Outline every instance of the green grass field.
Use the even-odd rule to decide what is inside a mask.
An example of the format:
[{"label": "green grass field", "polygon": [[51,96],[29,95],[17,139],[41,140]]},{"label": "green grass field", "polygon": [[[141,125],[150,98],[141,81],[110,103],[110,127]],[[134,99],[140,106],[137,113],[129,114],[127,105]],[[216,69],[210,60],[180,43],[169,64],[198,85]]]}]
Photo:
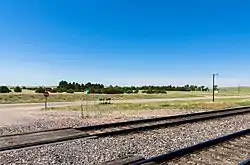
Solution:
[{"label": "green grass field", "polygon": [[[170,91],[169,90],[168,94],[116,94],[112,95],[92,94],[88,95],[88,100],[92,101],[97,100],[99,100],[99,98],[111,98],[114,100],[137,99],[147,99],[168,98],[177,98],[198,97],[208,97],[212,96],[212,92],[211,91],[207,92],[202,92],[196,91],[192,92]],[[37,103],[44,102],[44,98],[43,94],[38,94],[33,91],[27,90],[23,90],[23,92],[19,94],[16,93],[0,94],[0,104],[24,103]],[[83,93],[78,92],[73,94],[61,93],[55,94],[51,94],[48,99],[49,102],[67,102],[85,100],[87,96]],[[241,87],[238,94],[238,88],[232,87],[230,88],[221,88],[219,93],[215,95],[218,96],[229,96],[246,95],[250,95],[250,87]]]}]

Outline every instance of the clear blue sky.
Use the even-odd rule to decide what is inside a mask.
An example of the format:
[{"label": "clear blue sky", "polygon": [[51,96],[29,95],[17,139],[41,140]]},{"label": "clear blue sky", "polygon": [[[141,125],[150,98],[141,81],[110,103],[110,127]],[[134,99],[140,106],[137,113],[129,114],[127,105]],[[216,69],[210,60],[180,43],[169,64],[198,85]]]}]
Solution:
[{"label": "clear blue sky", "polygon": [[250,85],[250,1],[246,0],[237,1],[227,0],[212,0],[208,1],[194,0],[176,0],[172,1],[162,0],[62,0],[58,1],[44,0],[0,0],[0,40],[1,72],[0,84],[15,85],[56,85],[61,79],[79,82],[97,82],[107,84],[129,85],[168,84],[174,84],[179,85],[188,83],[211,85],[211,73],[219,73],[218,82],[219,86]]}]

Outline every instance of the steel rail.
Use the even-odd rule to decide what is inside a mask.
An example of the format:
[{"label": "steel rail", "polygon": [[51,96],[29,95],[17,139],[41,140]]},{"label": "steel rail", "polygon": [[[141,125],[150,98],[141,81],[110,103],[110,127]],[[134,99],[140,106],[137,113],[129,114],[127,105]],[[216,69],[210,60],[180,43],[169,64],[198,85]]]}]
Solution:
[{"label": "steel rail", "polygon": [[[2,151],[34,146],[60,142],[82,138],[94,138],[111,136],[130,133],[140,131],[155,129],[165,127],[169,127],[189,123],[218,118],[240,114],[246,113],[250,113],[250,107],[237,107],[239,108],[234,108],[216,111],[203,112],[190,114],[163,117],[157,118],[136,120],[114,123],[98,125],[84,127],[72,128],[66,128],[51,130],[33,132],[21,134],[7,135],[0,136],[0,151]],[[103,132],[94,132],[106,128],[111,128],[136,124],[141,123],[143,126],[138,126],[131,128],[120,129],[115,131],[111,130],[107,130]],[[34,140],[33,134],[39,137],[40,136],[36,135],[40,133],[45,137],[44,139],[40,138]],[[62,132],[63,136],[59,135],[55,138],[52,131]],[[164,122],[156,124],[154,123],[145,126],[143,124],[148,123],[155,122],[163,120]],[[18,139],[24,137],[24,142],[20,142]],[[174,121],[164,121],[169,119],[177,119]],[[68,131],[76,134],[71,134],[67,135]],[[25,136],[27,136],[29,140],[25,141]],[[92,130],[92,134],[87,132]],[[29,139],[33,139],[30,142]],[[8,138],[10,139],[8,142]]]}]

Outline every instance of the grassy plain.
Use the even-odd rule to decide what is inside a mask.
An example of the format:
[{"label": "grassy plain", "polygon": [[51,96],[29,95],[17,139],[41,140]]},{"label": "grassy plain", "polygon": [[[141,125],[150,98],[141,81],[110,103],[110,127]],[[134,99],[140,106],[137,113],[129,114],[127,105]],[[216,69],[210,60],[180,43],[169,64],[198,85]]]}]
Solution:
[{"label": "grassy plain", "polygon": [[[169,101],[161,102],[139,103],[119,103],[107,105],[88,105],[87,108],[85,107],[82,108],[85,115],[92,115],[90,116],[97,115],[101,116],[108,115],[112,115],[116,114],[121,115],[130,115],[134,114],[139,115],[137,114],[148,112],[150,113],[154,111],[157,113],[161,113],[162,111],[175,110],[195,111],[214,110],[222,109],[241,106],[250,106],[250,99],[239,99],[235,98],[233,99],[218,99],[214,102],[211,102],[211,100],[207,100],[185,101]],[[81,106],[68,106],[64,107],[52,107],[47,110],[56,110],[79,111],[81,110]]]},{"label": "grassy plain", "polygon": [[[116,94],[112,95],[98,94],[90,94],[87,99],[90,101],[98,100],[101,98],[111,98],[114,100],[138,99],[147,99],[168,98],[177,98],[198,97],[209,97],[213,96],[211,91],[207,92],[202,92],[196,91],[192,92],[170,91],[169,90],[168,94]],[[43,94],[38,94],[33,91],[27,90],[23,90],[23,92],[18,94],[16,93],[0,94],[0,104],[24,103],[37,103],[44,102],[44,98]],[[85,94],[80,92],[73,93],[75,94],[61,93],[51,94],[48,99],[49,102],[70,102],[75,101],[86,100],[86,96]],[[229,88],[221,88],[219,93],[215,95],[218,96],[229,96],[246,95],[250,95],[250,87],[241,87],[240,86],[239,91],[237,87],[231,87]]]},{"label": "grassy plain", "polygon": [[[98,100],[101,98],[111,98],[114,100],[138,99],[147,99],[168,98],[177,98],[198,97],[202,97],[204,93],[196,92],[170,92],[167,94],[114,94],[110,95],[102,94],[88,94],[87,99],[90,101]],[[16,94],[17,93],[0,94],[0,103],[4,104],[19,103],[35,103],[44,102],[44,98],[43,94],[40,94],[28,92],[22,92],[24,93]],[[49,102],[68,102],[75,101],[86,100],[86,96],[84,93],[83,93],[78,92],[73,94],[63,93],[50,94],[49,98],[48,99]]]},{"label": "grassy plain", "polygon": [[218,95],[225,96],[230,96],[235,95],[233,96],[242,95],[250,95],[250,87],[246,87],[242,86],[243,87],[230,87],[220,88],[220,93],[219,91]]}]

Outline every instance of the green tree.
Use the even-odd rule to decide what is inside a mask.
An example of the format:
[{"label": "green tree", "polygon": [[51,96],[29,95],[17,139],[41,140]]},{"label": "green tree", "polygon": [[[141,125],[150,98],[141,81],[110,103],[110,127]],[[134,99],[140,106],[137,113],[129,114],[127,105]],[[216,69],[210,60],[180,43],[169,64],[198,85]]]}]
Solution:
[{"label": "green tree", "polygon": [[19,93],[23,92],[22,91],[22,89],[18,86],[17,85],[14,89],[14,92]]},{"label": "green tree", "polygon": [[66,92],[63,88],[59,87],[56,88],[56,89],[58,93],[61,93]]},{"label": "green tree", "polygon": [[65,92],[70,93],[74,93],[74,90],[73,89],[69,89]]},{"label": "green tree", "polygon": [[139,90],[137,89],[132,92],[136,94],[139,93]]},{"label": "green tree", "polygon": [[57,88],[53,88],[50,92],[55,93],[59,92],[58,91]]},{"label": "green tree", "polygon": [[145,92],[148,94],[152,94],[156,92],[155,91],[151,89],[149,89]]},{"label": "green tree", "polygon": [[124,92],[130,94],[134,92],[131,90],[127,90],[128,91]]},{"label": "green tree", "polygon": [[[34,90],[34,91],[38,88],[34,87],[26,87],[27,90]],[[23,87],[23,89],[24,89],[24,88]]]},{"label": "green tree", "polygon": [[34,91],[37,93],[44,93],[45,92],[45,88],[41,87],[38,88]]},{"label": "green tree", "polygon": [[67,87],[68,86],[68,82],[63,80],[59,82],[59,86],[62,87]]},{"label": "green tree", "polygon": [[75,88],[74,88],[76,92],[80,92],[81,90],[81,85],[78,83],[76,83],[75,86]]},{"label": "green tree", "polygon": [[182,86],[164,85],[166,86],[142,86],[140,87],[130,86],[123,87],[119,86],[115,86],[109,85],[111,86],[106,87],[102,84],[87,82],[86,84],[82,83],[81,84],[74,82],[68,82],[63,80],[59,82],[59,86],[57,88],[58,92],[67,92],[67,90],[71,89],[75,92],[83,92],[87,89],[89,89],[91,93],[98,93],[113,94],[132,93],[138,93],[138,91],[143,91],[143,93],[165,93],[168,91],[204,91],[208,90],[208,88],[204,86],[190,85],[189,84]]},{"label": "green tree", "polygon": [[50,92],[52,91],[52,88],[50,87],[48,87],[44,89],[47,91]]},{"label": "green tree", "polygon": [[6,86],[0,86],[0,93],[8,93],[12,91]]},{"label": "green tree", "polygon": [[210,90],[207,86],[204,90],[205,91],[209,91]]}]

